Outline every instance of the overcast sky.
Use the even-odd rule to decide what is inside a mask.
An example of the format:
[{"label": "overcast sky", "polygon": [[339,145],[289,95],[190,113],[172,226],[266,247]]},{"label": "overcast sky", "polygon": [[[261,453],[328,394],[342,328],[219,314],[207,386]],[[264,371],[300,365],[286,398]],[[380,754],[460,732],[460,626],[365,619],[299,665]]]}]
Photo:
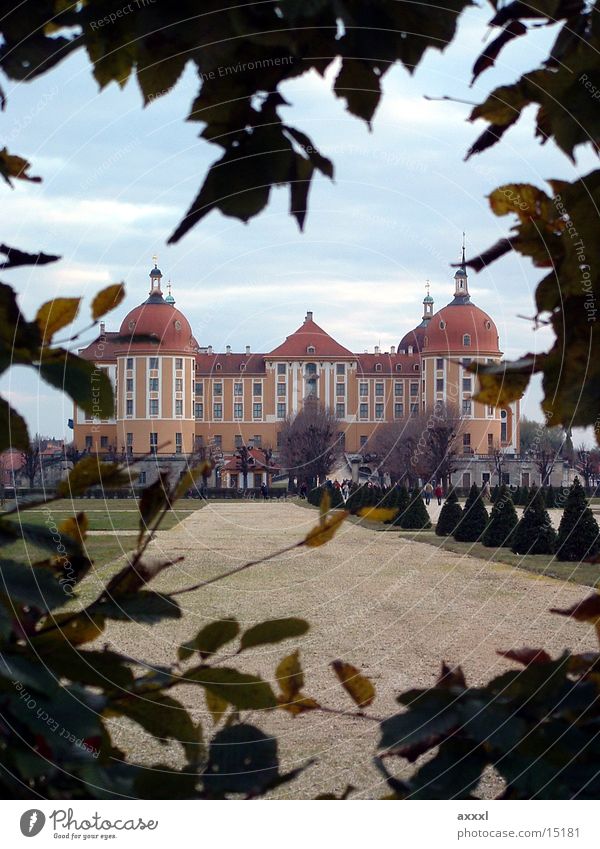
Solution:
[{"label": "overcast sky", "polygon": [[[213,212],[176,246],[166,247],[166,240],[194,198],[209,164],[220,156],[220,149],[198,138],[199,125],[183,121],[199,85],[191,64],[173,92],[143,109],[141,94],[133,78],[122,91],[114,84],[100,93],[81,51],[32,84],[7,85],[8,105],[2,119],[2,137],[9,150],[28,157],[45,182],[3,189],[4,241],[21,249],[61,254],[63,261],[32,272],[28,268],[5,273],[3,279],[18,288],[22,308],[30,317],[41,302],[55,295],[83,295],[89,298],[106,283],[126,281],[126,303],[106,320],[108,329],[117,329],[126,312],[146,298],[153,253],[157,253],[164,276],[172,280],[177,305],[188,316],[200,345],[270,351],[300,325],[308,308],[317,322],[347,347],[358,352],[393,345],[420,320],[426,278],[438,309],[450,301],[453,291],[451,262],[458,260],[463,229],[470,256],[507,234],[510,220],[492,215],[485,196],[503,182],[528,181],[543,186],[546,178],[572,179],[590,170],[592,158],[581,155],[575,167],[550,143],[541,148],[532,139],[532,112],[493,149],[465,164],[463,155],[484,126],[465,122],[471,108],[463,103],[426,101],[422,95],[445,95],[478,103],[495,84],[513,82],[521,71],[534,67],[546,54],[553,32],[544,31],[506,48],[498,65],[469,89],[470,69],[483,44],[489,7],[464,13],[459,38],[443,55],[431,50],[413,78],[398,66],[384,77],[384,95],[371,130],[344,111],[343,102],[330,95],[331,75],[324,81],[311,73],[285,86],[284,94],[293,106],[285,110],[287,121],[307,132],[320,150],[335,160],[335,183],[317,176],[311,189],[309,214],[302,235],[288,212],[288,189],[275,189],[266,212],[246,225]],[[549,347],[553,336],[546,330],[532,332],[533,293],[541,273],[515,255],[501,260],[469,281],[473,300],[497,321],[502,349],[508,358]],[[65,425],[73,410],[69,401],[21,369],[14,369],[0,381],[0,389],[27,418],[32,433],[71,437]],[[541,419],[539,383],[533,384],[523,403],[528,416]]]}]

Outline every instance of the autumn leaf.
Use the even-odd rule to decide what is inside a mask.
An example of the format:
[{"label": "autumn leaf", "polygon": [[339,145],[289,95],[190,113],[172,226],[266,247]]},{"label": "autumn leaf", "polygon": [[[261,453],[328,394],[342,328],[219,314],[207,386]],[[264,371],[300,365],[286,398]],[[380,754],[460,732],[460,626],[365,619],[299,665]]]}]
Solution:
[{"label": "autumn leaf", "polygon": [[365,707],[371,704],[375,697],[375,688],[371,681],[360,673],[358,669],[351,664],[338,660],[336,660],[331,663],[332,668],[345,689],[356,704],[360,707]]},{"label": "autumn leaf", "polygon": [[391,522],[398,514],[398,509],[388,508],[364,507],[357,511],[358,516],[374,522]]},{"label": "autumn leaf", "polygon": [[304,684],[304,677],[299,660],[299,650],[296,651],[282,659],[278,665],[276,671],[275,676],[280,687],[282,696],[288,701],[293,700],[300,692]]},{"label": "autumn leaf", "polygon": [[67,326],[73,322],[77,315],[82,298],[57,298],[50,301],[46,302],[39,308],[35,319],[42,335],[44,339],[51,340],[52,336],[59,330]]},{"label": "autumn leaf", "polygon": [[11,178],[20,179],[37,183],[41,183],[41,178],[28,175],[28,171],[31,166],[29,161],[17,155],[10,154],[5,146],[0,152],[0,174],[4,179],[8,185],[12,187]]},{"label": "autumn leaf", "polygon": [[88,518],[84,512],[80,512],[74,517],[70,517],[62,521],[58,526],[58,530],[70,537],[82,546],[84,541],[89,524]]},{"label": "autumn leaf", "polygon": [[331,514],[318,525],[309,531],[307,535],[301,544],[310,547],[318,547],[328,542],[332,539],[339,527],[349,514],[347,511],[336,511]]},{"label": "autumn leaf", "polygon": [[125,296],[125,287],[123,283],[111,285],[98,292],[92,302],[91,308],[92,310],[92,317],[95,321],[110,311],[116,308],[123,300]]},{"label": "autumn leaf", "polygon": [[543,649],[524,647],[520,649],[504,651],[497,651],[497,654],[510,660],[513,660],[526,666],[535,663],[546,663],[551,662],[551,656]]}]

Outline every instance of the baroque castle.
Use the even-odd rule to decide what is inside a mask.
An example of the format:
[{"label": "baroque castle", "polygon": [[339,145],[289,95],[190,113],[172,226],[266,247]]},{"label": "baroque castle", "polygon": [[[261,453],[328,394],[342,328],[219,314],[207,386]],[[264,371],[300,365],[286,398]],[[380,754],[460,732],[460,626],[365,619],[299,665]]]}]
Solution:
[{"label": "baroque castle", "polygon": [[[150,453],[174,460],[209,445],[226,459],[243,445],[273,449],[277,456],[278,433],[285,418],[300,411],[306,398],[317,398],[340,421],[340,438],[348,455],[367,454],[369,442],[382,423],[399,423],[430,409],[439,401],[456,410],[462,421],[457,436],[457,451],[467,459],[488,456],[498,449],[513,456],[519,447],[519,404],[500,409],[474,401],[476,378],[466,368],[471,362],[498,362],[503,358],[497,329],[491,317],[471,302],[463,247],[462,263],[454,275],[454,294],[448,304],[436,311],[429,291],[423,301],[422,321],[387,352],[375,347],[374,353],[355,353],[342,345],[317,324],[310,310],[301,325],[271,352],[216,350],[197,341],[186,315],[176,306],[169,283],[166,296],[162,287],[163,276],[156,264],[151,271],[148,298],[125,316],[118,332],[108,332],[102,324],[99,338],[78,353],[106,371],[115,389],[115,416],[107,420],[93,419],[77,408],[74,417],[74,437],[77,450],[137,458]],[[261,473],[257,472],[254,485],[261,484]]]}]

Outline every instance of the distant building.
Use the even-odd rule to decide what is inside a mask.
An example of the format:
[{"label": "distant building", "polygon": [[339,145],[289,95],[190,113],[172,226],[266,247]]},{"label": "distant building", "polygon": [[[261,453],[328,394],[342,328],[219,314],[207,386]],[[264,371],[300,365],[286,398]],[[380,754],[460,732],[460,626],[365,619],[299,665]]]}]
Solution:
[{"label": "distant building", "polygon": [[307,396],[316,396],[340,421],[340,438],[348,455],[367,454],[369,442],[382,423],[401,422],[442,402],[456,409],[463,420],[458,438],[459,451],[467,460],[490,454],[496,449],[515,455],[519,445],[519,402],[500,410],[473,400],[476,379],[465,367],[474,362],[499,362],[502,357],[497,329],[492,319],[471,301],[464,259],[454,276],[454,294],[449,303],[437,312],[428,290],[420,323],[388,351],[356,354],[338,342],[316,323],[310,310],[301,325],[273,350],[267,353],[233,352],[228,345],[223,353],[198,342],[184,313],[176,307],[169,283],[167,296],[162,292],[162,273],[156,265],[151,271],[148,298],[125,316],[118,332],[106,331],[102,324],[100,336],[79,353],[107,372],[116,392],[115,414],[111,419],[98,421],[76,408],[74,415],[74,442],[79,452],[95,452],[134,459],[149,453],[165,459],[186,456],[203,447],[219,455],[225,464],[242,445],[273,449],[276,457],[279,431],[285,417],[300,411]]}]

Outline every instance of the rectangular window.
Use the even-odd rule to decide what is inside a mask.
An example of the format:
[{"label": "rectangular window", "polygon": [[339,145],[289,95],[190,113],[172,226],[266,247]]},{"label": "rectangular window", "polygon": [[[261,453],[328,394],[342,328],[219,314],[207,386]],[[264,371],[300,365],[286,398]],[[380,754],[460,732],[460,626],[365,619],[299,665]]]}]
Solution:
[{"label": "rectangular window", "polygon": [[223,393],[223,387],[221,382],[215,382],[213,385],[213,395],[216,396],[221,396]]},{"label": "rectangular window", "polygon": [[220,403],[215,403],[213,406],[213,417],[216,421],[217,420],[222,418],[222,404]]},{"label": "rectangular window", "polygon": [[203,419],[203,403],[196,402],[195,407],[195,418],[198,419]]},{"label": "rectangular window", "polygon": [[346,439],[345,433],[343,431],[339,431],[337,435],[337,440],[339,448],[343,451],[345,451],[345,447]]},{"label": "rectangular window", "polygon": [[146,484],[147,480],[146,479],[146,472],[142,470],[139,474],[138,481],[139,484]]},{"label": "rectangular window", "polygon": [[284,383],[278,383],[277,386],[277,396],[280,397],[285,397],[286,393],[286,384]]},{"label": "rectangular window", "polygon": [[281,448],[282,442],[282,434],[280,430],[276,434],[276,445],[278,449]]},{"label": "rectangular window", "polygon": [[360,383],[359,388],[359,392],[360,396],[364,397],[368,396],[368,384],[366,383]]},{"label": "rectangular window", "polygon": [[238,382],[234,383],[234,396],[242,396],[243,394],[243,384],[241,383],[236,383]]},{"label": "rectangular window", "polygon": [[337,364],[336,365],[336,374],[339,375],[345,375],[345,364],[343,363],[339,363]]},{"label": "rectangular window", "polygon": [[444,366],[444,359],[442,358],[436,358],[436,369],[441,370],[443,370]]},{"label": "rectangular window", "polygon": [[465,416],[470,416],[472,412],[472,404],[471,400],[463,400],[462,403],[462,414]]},{"label": "rectangular window", "polygon": [[175,386],[176,392],[182,392],[183,390],[183,379],[181,378],[176,378],[175,382]]},{"label": "rectangular window", "polygon": [[196,382],[195,385],[195,393],[198,397],[203,395],[203,383],[201,382]]},{"label": "rectangular window", "polygon": [[414,403],[410,403],[410,412],[411,416],[417,416],[418,414],[418,404]]},{"label": "rectangular window", "polygon": [[175,367],[178,371],[179,370],[183,369],[183,359],[181,358],[176,358],[175,363]]},{"label": "rectangular window", "polygon": [[254,403],[253,406],[253,419],[262,419],[262,403]]},{"label": "rectangular window", "polygon": [[402,382],[396,382],[394,386],[394,392],[395,396],[403,396],[404,392],[404,386]]},{"label": "rectangular window", "polygon": [[410,393],[411,397],[415,397],[418,396],[418,390],[419,388],[418,383],[411,383],[410,386]]},{"label": "rectangular window", "polygon": [[219,449],[222,448],[222,436],[218,434],[215,434],[213,438],[214,447]]},{"label": "rectangular window", "polygon": [[339,397],[345,397],[345,383],[337,383],[336,386],[336,396]]},{"label": "rectangular window", "polygon": [[509,473],[505,473],[503,472],[501,476],[502,478],[502,484],[508,486],[510,483],[510,475]]},{"label": "rectangular window", "polygon": [[471,449],[471,437],[470,433],[464,433],[463,436],[463,450],[467,453],[469,453]]},{"label": "rectangular window", "polygon": [[133,392],[133,383],[134,383],[132,378],[127,378],[126,381],[126,391],[129,392]]},{"label": "rectangular window", "polygon": [[396,403],[394,406],[394,414],[395,418],[402,418],[404,415],[404,405],[401,403]]},{"label": "rectangular window", "polygon": [[177,431],[175,435],[176,439],[176,453],[182,453],[182,433]]},{"label": "rectangular window", "polygon": [[149,404],[149,415],[152,417],[158,416],[159,412],[159,404],[158,399],[150,399]]},{"label": "rectangular window", "polygon": [[504,443],[508,441],[507,438],[507,422],[502,420],[501,425],[501,441]]},{"label": "rectangular window", "polygon": [[261,397],[262,395],[262,384],[256,381],[253,385],[253,396],[257,397]]},{"label": "rectangular window", "polygon": [[128,416],[132,416],[133,414],[133,400],[129,399],[127,400],[126,401],[126,415]]},{"label": "rectangular window", "polygon": [[234,448],[239,449],[243,447],[243,439],[241,434],[235,434],[234,439]]},{"label": "rectangular window", "polygon": [[149,368],[152,369],[157,370],[159,367],[159,358],[157,357],[150,357],[149,360]]},{"label": "rectangular window", "polygon": [[234,406],[234,419],[239,420],[243,419],[243,404],[241,403],[235,403]]},{"label": "rectangular window", "polygon": [[380,403],[375,404],[375,416],[376,420],[382,420],[384,416],[384,404]]},{"label": "rectangular window", "polygon": [[442,378],[437,378],[436,381],[436,391],[439,392],[443,392],[444,388],[444,379]]},{"label": "rectangular window", "polygon": [[278,363],[277,366],[277,374],[280,375],[285,375],[286,373],[286,364],[284,363]]},{"label": "rectangular window", "polygon": [[466,490],[470,489],[471,485],[471,476],[470,472],[464,472],[462,475],[462,486],[464,490]]},{"label": "rectangular window", "polygon": [[284,403],[277,403],[277,418],[282,419],[284,419],[286,415],[286,404]]},{"label": "rectangular window", "polygon": [[91,449],[93,444],[93,440],[92,435],[86,435],[85,438],[85,443],[86,449]]},{"label": "rectangular window", "polygon": [[492,405],[488,405],[487,408],[487,416],[491,418],[495,418],[495,409]]},{"label": "rectangular window", "polygon": [[126,363],[126,367],[128,370],[132,370],[133,368],[133,359],[132,357],[128,357]]},{"label": "rectangular window", "polygon": [[159,379],[157,378],[149,378],[149,391],[152,392],[158,392],[159,390]]},{"label": "rectangular window", "polygon": [[384,394],[384,384],[380,382],[375,383],[375,395],[380,396]]},{"label": "rectangular window", "polygon": [[133,445],[133,433],[129,431],[126,435],[126,444],[129,446]]},{"label": "rectangular window", "polygon": [[108,448],[108,436],[101,436],[101,448]]},{"label": "rectangular window", "polygon": [[182,399],[176,399],[175,404],[175,415],[178,416],[182,416],[183,414],[183,403]]},{"label": "rectangular window", "polygon": [[345,417],[345,404],[343,403],[336,403],[336,418],[341,419]]},{"label": "rectangular window", "polygon": [[360,403],[360,409],[359,413],[361,419],[367,419],[368,417],[368,404],[364,403]]},{"label": "rectangular window", "polygon": [[360,447],[362,448],[366,446],[368,442],[368,436],[364,435],[360,435]]},{"label": "rectangular window", "polygon": [[151,432],[150,435],[150,445],[156,447],[158,444],[158,433],[156,432]]},{"label": "rectangular window", "polygon": [[261,447],[262,443],[262,439],[261,435],[255,435],[253,438],[254,443],[255,447]]},{"label": "rectangular window", "polygon": [[463,392],[471,392],[472,390],[472,380],[470,376],[468,377],[463,377],[462,382],[462,386]]}]

